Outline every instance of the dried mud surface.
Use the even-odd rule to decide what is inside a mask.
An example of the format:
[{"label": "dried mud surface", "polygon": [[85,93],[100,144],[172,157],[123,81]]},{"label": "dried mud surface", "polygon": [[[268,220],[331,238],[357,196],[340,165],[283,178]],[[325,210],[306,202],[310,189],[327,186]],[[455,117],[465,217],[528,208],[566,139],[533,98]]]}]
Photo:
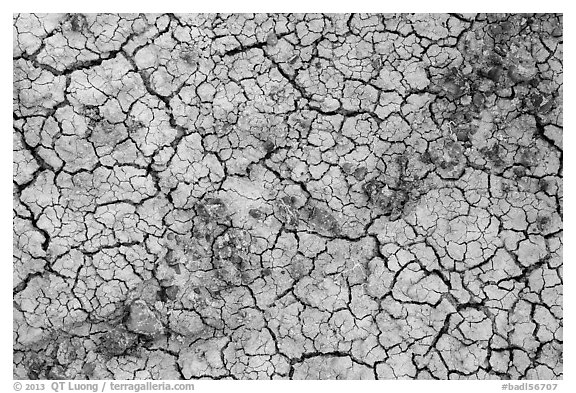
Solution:
[{"label": "dried mud surface", "polygon": [[13,17],[13,276],[14,378],[27,379],[562,379],[562,177],[562,42],[562,16],[553,14],[456,15],[232,14],[206,15],[20,14]]}]

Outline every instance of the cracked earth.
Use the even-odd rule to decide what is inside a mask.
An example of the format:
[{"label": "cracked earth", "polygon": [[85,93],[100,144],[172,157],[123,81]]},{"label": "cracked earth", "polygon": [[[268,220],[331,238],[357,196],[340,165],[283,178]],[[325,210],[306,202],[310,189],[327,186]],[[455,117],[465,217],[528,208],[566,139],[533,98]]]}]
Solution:
[{"label": "cracked earth", "polygon": [[562,15],[520,15],[350,15],[306,14],[210,15],[20,14],[13,17],[13,311],[14,377],[26,379],[562,379],[563,320],[562,299],[562,127]]}]

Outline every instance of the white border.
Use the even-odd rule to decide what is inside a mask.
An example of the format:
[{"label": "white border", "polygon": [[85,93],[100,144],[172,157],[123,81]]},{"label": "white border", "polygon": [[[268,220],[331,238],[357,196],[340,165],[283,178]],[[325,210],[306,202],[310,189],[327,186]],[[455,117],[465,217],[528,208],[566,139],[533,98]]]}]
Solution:
[{"label": "white border", "polygon": [[[564,47],[564,70],[569,70],[564,75],[564,118],[565,127],[564,144],[569,153],[576,144],[574,113],[575,109],[574,94],[576,66],[574,59],[575,20],[571,7],[566,3],[555,1],[526,1],[488,0],[477,2],[455,1],[390,1],[382,0],[375,1],[357,0],[340,1],[290,0],[285,2],[253,1],[206,1],[152,2],[113,0],[81,1],[17,1],[3,0],[0,24],[3,32],[0,36],[1,54],[12,53],[12,14],[18,12],[130,12],[136,10],[140,12],[328,12],[469,12],[489,11],[494,12],[564,12],[564,35],[566,43]],[[0,390],[8,392],[12,390],[12,271],[12,257],[9,253],[12,247],[12,216],[9,208],[12,204],[11,190],[7,186],[11,182],[12,161],[11,110],[12,62],[6,57],[6,61],[2,63],[2,86],[5,90],[1,96],[2,120],[5,130],[2,134],[2,149],[0,170],[2,187],[0,216],[3,259],[2,265],[0,305],[4,321],[0,326],[2,355],[0,359]],[[503,381],[275,381],[195,381],[195,392],[216,391],[277,392],[292,391],[353,391],[357,389],[382,392],[464,392],[500,392]],[[564,216],[565,237],[568,241],[564,248],[565,261],[564,268],[564,325],[567,326],[564,345],[564,381],[551,381],[559,384],[558,392],[576,392],[575,374],[576,370],[574,337],[574,302],[576,298],[576,284],[574,280],[574,247],[576,232],[574,228],[575,208],[570,202],[564,202],[565,211]],[[569,178],[564,184],[565,194],[573,200],[574,190],[573,173],[576,157],[568,153],[564,162]]]}]

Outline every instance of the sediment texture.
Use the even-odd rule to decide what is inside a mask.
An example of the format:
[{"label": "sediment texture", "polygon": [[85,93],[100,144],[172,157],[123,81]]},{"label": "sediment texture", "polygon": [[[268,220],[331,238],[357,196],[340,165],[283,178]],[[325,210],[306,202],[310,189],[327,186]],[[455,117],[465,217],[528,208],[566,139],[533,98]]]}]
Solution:
[{"label": "sediment texture", "polygon": [[194,378],[273,379],[553,379],[562,377],[562,15],[333,15],[329,14],[191,15],[53,15],[23,14],[14,16],[13,75],[14,378],[27,379],[189,379]]}]

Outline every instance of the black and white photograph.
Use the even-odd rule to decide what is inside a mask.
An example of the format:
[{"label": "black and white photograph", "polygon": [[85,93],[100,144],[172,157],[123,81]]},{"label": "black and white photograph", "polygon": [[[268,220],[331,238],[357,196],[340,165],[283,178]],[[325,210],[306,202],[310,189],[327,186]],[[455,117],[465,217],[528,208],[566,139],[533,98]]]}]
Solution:
[{"label": "black and white photograph", "polygon": [[60,391],[161,390],[214,391],[192,382],[272,380],[383,380],[367,389],[385,392],[394,381],[427,380],[435,392],[433,380],[492,380],[489,391],[516,390],[564,391],[563,321],[563,54],[564,16],[562,12],[518,13],[385,12],[379,12],[311,12],[57,13],[13,12],[12,17],[12,137],[4,145],[12,144],[12,265],[5,263],[5,279],[12,277],[11,332],[11,381],[5,389]]}]

